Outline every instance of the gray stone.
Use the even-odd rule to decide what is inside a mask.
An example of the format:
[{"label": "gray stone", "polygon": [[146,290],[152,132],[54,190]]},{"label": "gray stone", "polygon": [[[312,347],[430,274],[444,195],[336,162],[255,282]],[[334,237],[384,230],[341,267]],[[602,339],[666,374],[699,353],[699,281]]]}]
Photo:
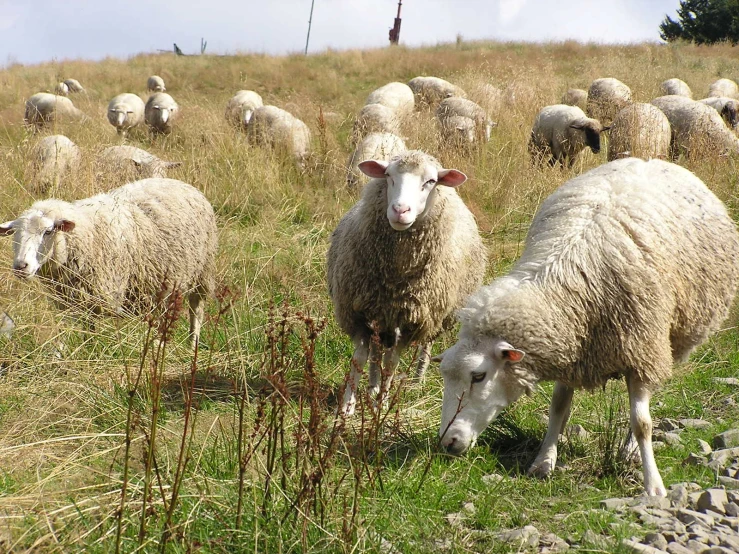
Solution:
[{"label": "gray stone", "polygon": [[729,501],[735,503],[735,504],[739,504],[739,492],[736,492],[732,490],[728,490],[727,493],[727,497]]},{"label": "gray stone", "polygon": [[709,510],[723,514],[725,514],[724,504],[728,503],[728,500],[725,489],[720,489],[712,488],[714,489],[709,489],[703,492],[697,502],[697,508],[702,511]]},{"label": "gray stone", "polygon": [[668,492],[667,497],[674,507],[683,507],[687,505],[688,499],[688,490],[686,486],[681,483]]},{"label": "gray stone", "polygon": [[693,418],[686,418],[678,420],[678,424],[683,428],[694,429],[705,429],[710,428],[712,424],[705,420]]},{"label": "gray stone", "polygon": [[451,527],[459,528],[463,526],[465,518],[465,515],[460,512],[456,512],[454,513],[450,513],[445,516],[446,521]]},{"label": "gray stone", "polygon": [[632,552],[642,554],[665,554],[665,550],[658,549],[651,546],[639,543],[639,542],[627,539],[623,539],[621,544],[628,548]]},{"label": "gray stone", "polygon": [[681,542],[683,533],[678,533],[674,531],[670,530],[661,530],[661,533],[668,543],[675,542]]},{"label": "gray stone", "polygon": [[732,502],[728,502],[725,506],[725,511],[726,515],[733,517],[735,517],[739,516],[739,505],[736,504]]},{"label": "gray stone", "polygon": [[712,380],[717,383],[732,386],[739,386],[739,378],[729,377],[716,377]]},{"label": "gray stone", "polygon": [[688,506],[692,509],[697,509],[697,504],[699,499],[702,494],[702,491],[699,491],[695,492],[689,493],[688,498]]},{"label": "gray stone", "polygon": [[731,549],[736,552],[739,552],[739,537],[726,534],[723,534],[721,537],[720,547],[721,546]]},{"label": "gray stone", "polygon": [[581,425],[577,424],[568,425],[565,430],[565,435],[570,439],[577,439],[583,441],[587,439],[589,435],[588,431]]},{"label": "gray stone", "polygon": [[504,480],[505,478],[504,476],[499,474],[494,473],[492,474],[484,475],[482,478],[483,483],[489,486],[496,484]]},{"label": "gray stone", "polygon": [[660,496],[653,496],[641,495],[635,498],[634,498],[631,504],[633,506],[639,506],[649,508],[655,508],[666,509],[670,508],[670,501],[668,498]]},{"label": "gray stone", "polygon": [[735,448],[730,448],[715,450],[711,453],[710,458],[711,461],[717,461],[725,465],[730,465],[725,463],[733,458],[739,457],[739,447],[733,447]]},{"label": "gray stone", "polygon": [[739,490],[739,479],[734,478],[725,476],[719,476],[718,479],[719,483],[727,489],[735,490]]},{"label": "gray stone", "polygon": [[666,432],[664,436],[664,442],[665,442],[670,445],[677,445],[681,444],[681,442],[680,435],[674,432]]},{"label": "gray stone", "polygon": [[713,444],[715,448],[720,448],[720,449],[736,447],[739,446],[739,429],[731,429],[716,435],[713,439]]},{"label": "gray stone", "polygon": [[666,539],[661,533],[655,532],[651,532],[646,534],[643,542],[653,547],[661,550],[665,549],[668,543]]},{"label": "gray stone", "polygon": [[689,540],[685,546],[690,550],[692,554],[701,554],[706,551],[709,547],[704,543],[699,542],[694,540]]},{"label": "gray stone", "polygon": [[705,441],[701,439],[698,439],[699,448],[702,454],[709,455],[712,451],[712,447]]},{"label": "gray stone", "polygon": [[707,465],[708,461],[706,457],[694,453],[690,453],[687,458],[683,462],[684,464],[691,465]]},{"label": "gray stone", "polygon": [[463,512],[467,514],[474,515],[476,511],[476,509],[473,503],[471,502],[464,502],[461,507]]},{"label": "gray stone", "polygon": [[540,548],[540,554],[547,552],[552,554],[567,551],[570,547],[568,543],[554,533],[548,533],[540,537],[539,542]]},{"label": "gray stone", "polygon": [[688,548],[677,542],[670,542],[667,546],[665,550],[670,554],[694,554],[694,552]]},{"label": "gray stone", "polygon": [[736,554],[736,551],[732,550],[719,546],[714,546],[701,552],[701,554]]},{"label": "gray stone", "polygon": [[663,418],[657,426],[657,429],[665,431],[672,431],[680,429],[678,422],[673,419],[667,418]]},{"label": "gray stone", "polygon": [[699,522],[710,528],[714,522],[713,516],[701,513],[690,509],[683,508],[677,511],[677,518],[682,522],[688,525],[695,522]]},{"label": "gray stone", "polygon": [[600,500],[600,508],[608,510],[614,510],[628,506],[631,503],[632,499],[628,498],[609,498],[611,499]]},{"label": "gray stone", "polygon": [[533,526],[528,525],[522,528],[504,531],[496,535],[497,539],[505,543],[514,544],[520,547],[528,546],[533,547],[538,545],[540,535],[538,530]]}]

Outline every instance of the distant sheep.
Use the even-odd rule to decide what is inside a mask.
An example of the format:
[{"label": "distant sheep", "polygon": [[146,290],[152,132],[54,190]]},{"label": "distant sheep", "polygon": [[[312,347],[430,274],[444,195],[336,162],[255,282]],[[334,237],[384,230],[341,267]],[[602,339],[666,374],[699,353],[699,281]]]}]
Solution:
[{"label": "distant sheep", "polygon": [[109,102],[107,114],[108,121],[115,127],[118,135],[126,135],[129,130],[143,123],[145,111],[145,105],[142,99],[137,95],[130,93],[124,93],[116,96]]},{"label": "distant sheep", "polygon": [[352,144],[356,144],[362,140],[362,138],[371,133],[391,133],[396,135],[400,135],[401,123],[402,118],[395,110],[381,104],[367,104],[362,108],[358,114],[353,127],[352,136]]},{"label": "distant sheep", "polygon": [[255,110],[264,105],[262,98],[258,93],[250,90],[240,90],[230,99],[226,107],[225,116],[226,120],[231,124],[238,127],[246,128]]},{"label": "distant sheep", "polygon": [[156,92],[150,96],[145,105],[145,121],[154,132],[165,134],[171,133],[174,124],[179,114],[179,107],[176,101],[169,94],[162,92]]},{"label": "distant sheep", "polygon": [[585,110],[587,106],[588,91],[576,88],[569,88],[563,95],[561,100],[561,104],[565,105],[576,106],[583,110]]},{"label": "distant sheep", "polygon": [[31,155],[34,176],[31,181],[31,187],[34,193],[44,194],[50,190],[56,191],[67,174],[78,167],[81,156],[79,147],[64,135],[51,135],[43,138],[36,144]]},{"label": "distant sheep", "polygon": [[165,92],[166,90],[164,81],[161,77],[157,75],[152,75],[147,80],[147,90],[153,92]]},{"label": "distant sheep", "polygon": [[610,131],[608,146],[608,160],[610,161],[624,157],[636,157],[644,159],[655,158],[668,159],[670,154],[671,136],[671,129],[669,121],[662,111],[654,105],[643,103],[634,103],[622,109],[614,119]]},{"label": "distant sheep", "polygon": [[529,150],[535,163],[546,161],[551,165],[558,163],[571,167],[577,154],[586,147],[590,147],[593,153],[599,153],[601,144],[600,135],[610,127],[603,127],[598,120],[587,117],[579,107],[559,104],[543,108],[537,116],[534,122],[529,143]]},{"label": "distant sheep", "polygon": [[359,168],[360,163],[367,160],[388,160],[408,149],[403,140],[396,135],[389,133],[370,133],[362,140],[349,158],[347,164],[347,186],[351,188],[356,188],[367,183],[369,179],[363,174]]},{"label": "distant sheep", "polygon": [[[359,163],[360,171],[373,178],[364,188],[362,197],[341,220],[331,237],[327,266],[329,291],[339,325],[351,338],[355,347],[347,384],[340,410],[348,416],[355,411],[356,389],[365,363],[370,360],[369,378],[371,395],[380,392],[380,359],[390,376],[382,384],[384,393],[388,389],[402,352],[413,342],[426,346],[453,323],[455,310],[461,305],[467,295],[482,283],[486,265],[486,253],[473,216],[453,189],[466,181],[465,175],[455,169],[442,169],[436,159],[420,151],[407,151],[388,161],[372,160]],[[418,369],[420,377],[428,364],[427,351],[424,347]],[[373,342],[373,325],[379,335],[380,345]]]},{"label": "distant sheep", "polygon": [[285,110],[271,105],[258,107],[255,111],[247,128],[247,133],[251,140],[257,143],[264,144],[274,148],[284,148],[294,156],[300,164],[304,163],[310,152],[310,144],[311,136],[310,131],[305,123]]},{"label": "distant sheep", "polygon": [[78,80],[69,78],[62,82],[67,86],[69,93],[80,93],[85,92],[85,90]]},{"label": "distant sheep", "polygon": [[734,130],[736,129],[739,122],[739,100],[725,97],[709,97],[698,101],[713,108],[722,116],[728,127]]},{"label": "distant sheep", "polygon": [[693,94],[689,86],[682,80],[675,78],[671,78],[661,83],[660,88],[663,95],[674,95],[683,96],[691,99],[693,98]]},{"label": "distant sheep", "polygon": [[603,78],[594,80],[591,84],[588,92],[587,107],[586,112],[588,116],[599,120],[604,124],[610,123],[619,111],[631,103],[632,99],[631,91],[629,87],[620,81],[614,78]]},{"label": "distant sheep", "polygon": [[415,104],[414,93],[408,85],[398,82],[391,82],[375,90],[369,94],[366,101],[365,105],[378,104],[388,107],[393,110],[401,117],[413,112]]},{"label": "distant sheep", "polygon": [[441,101],[447,98],[455,96],[466,98],[466,92],[458,86],[438,77],[428,76],[419,76],[410,80],[408,84],[415,97],[415,101],[418,106],[424,106],[428,108],[436,108]]},{"label": "distant sheep", "polygon": [[69,88],[64,82],[60,82],[55,86],[54,90],[54,94],[61,96],[68,96],[69,92]]},{"label": "distant sheep", "polygon": [[145,150],[129,145],[118,145],[105,148],[98,157],[98,163],[105,167],[107,173],[113,172],[139,179],[156,177],[167,178],[167,170],[181,166],[182,162],[172,162],[163,160]]},{"label": "distant sheep", "polygon": [[739,234],[723,203],[691,171],[664,161],[631,158],[610,162],[565,183],[542,203],[529,229],[523,253],[510,272],[474,293],[459,314],[461,325],[458,342],[439,356],[444,386],[440,431],[440,444],[453,454],[462,454],[473,445],[482,431],[509,405],[543,381],[555,381],[546,436],[528,473],[543,477],[552,473],[556,467],[558,438],[569,417],[574,389],[592,390],[604,386],[609,379],[625,376],[631,407],[631,428],[641,455],[646,495],[665,496],[666,491],[654,459],[649,401],[653,390],[671,377],[673,363],[685,361],[690,353],[718,328],[729,312],[739,281]]},{"label": "distant sheep", "polygon": [[147,314],[162,290],[176,288],[188,297],[190,312],[190,338],[194,344],[199,336],[204,313],[204,301],[213,291],[217,233],[214,211],[202,193],[186,183],[169,179],[145,179],[93,197],[71,203],[55,199],[39,200],[16,219],[0,225],[0,233],[13,236],[14,257],[13,270],[16,276],[26,280],[39,274],[61,305],[95,313],[128,311]]},{"label": "distant sheep", "polygon": [[723,78],[716,81],[710,85],[707,97],[720,97],[739,98],[739,87],[735,81],[725,78]]},{"label": "distant sheep", "polygon": [[496,125],[489,117],[485,110],[473,101],[459,97],[450,97],[440,103],[436,113],[437,119],[440,125],[443,140],[465,144],[471,144],[481,142],[487,142],[490,138],[492,128]]},{"label": "distant sheep", "polygon": [[54,95],[49,93],[38,93],[31,96],[25,103],[25,109],[24,120],[26,124],[41,128],[48,124],[66,120],[80,120],[85,118],[85,114],[75,107],[70,99],[63,96]]}]

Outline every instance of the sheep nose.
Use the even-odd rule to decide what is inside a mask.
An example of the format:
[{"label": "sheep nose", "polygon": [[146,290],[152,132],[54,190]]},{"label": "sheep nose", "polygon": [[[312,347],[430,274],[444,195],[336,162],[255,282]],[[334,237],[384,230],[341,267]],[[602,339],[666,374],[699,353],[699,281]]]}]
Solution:
[{"label": "sheep nose", "polygon": [[24,270],[28,267],[28,263],[26,262],[14,262],[13,267],[14,271],[20,271]]},{"label": "sheep nose", "polygon": [[410,207],[406,205],[397,204],[393,204],[392,208],[394,212],[398,215],[402,215],[410,211]]},{"label": "sheep nose", "polygon": [[458,455],[465,449],[461,443],[456,437],[452,437],[443,440],[442,445],[449,454]]}]

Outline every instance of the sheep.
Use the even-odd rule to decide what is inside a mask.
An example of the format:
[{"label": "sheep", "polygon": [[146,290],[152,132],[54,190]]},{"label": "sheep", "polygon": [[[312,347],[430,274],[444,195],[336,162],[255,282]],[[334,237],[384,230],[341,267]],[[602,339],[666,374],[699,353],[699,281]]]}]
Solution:
[{"label": "sheep", "polygon": [[369,94],[366,101],[365,105],[378,104],[388,107],[393,110],[401,117],[413,112],[415,104],[414,93],[408,85],[398,82],[391,82],[375,90]]},{"label": "sheep", "polygon": [[68,78],[63,81],[67,88],[70,93],[77,93],[86,92],[84,88],[77,79]]},{"label": "sheep", "polygon": [[728,152],[739,152],[739,140],[727,126],[717,111],[708,105],[679,96],[670,95],[654,99],[650,102],[664,112],[670,123],[672,130],[671,155],[676,158],[680,153],[684,153],[691,157],[700,157],[704,155],[723,155]]},{"label": "sheep", "polygon": [[108,171],[112,170],[117,173],[133,176],[138,179],[155,177],[166,178],[168,169],[175,168],[181,166],[183,162],[172,162],[163,160],[145,150],[129,145],[118,145],[105,148],[98,157],[98,163],[104,166]]},{"label": "sheep", "polygon": [[[327,263],[328,286],[338,324],[353,339],[354,351],[340,412],[348,416],[355,412],[357,385],[365,363],[370,359],[369,377],[370,394],[387,393],[402,351],[413,341],[423,345],[417,371],[420,379],[428,364],[429,344],[454,322],[453,311],[462,305],[465,297],[481,284],[486,266],[486,253],[473,216],[453,189],[466,181],[466,175],[454,169],[443,169],[435,158],[421,151],[410,150],[387,161],[370,160],[359,163],[359,169],[373,179],[364,187],[361,198],[342,219],[332,234]],[[388,377],[381,385],[379,367],[381,355]],[[379,336],[380,343],[373,341],[373,327]]]},{"label": "sheep", "polygon": [[631,91],[629,87],[617,79],[611,78],[601,78],[593,81],[590,86],[588,93],[586,114],[590,117],[597,119],[606,125],[611,122],[618,112],[631,102]]},{"label": "sheep", "polygon": [[556,463],[558,437],[567,422],[574,388],[595,389],[610,379],[625,376],[631,405],[631,426],[643,464],[645,493],[662,496],[667,494],[653,456],[649,407],[650,391],[670,377],[673,362],[684,361],[725,319],[736,292],[739,275],[739,234],[723,203],[690,171],[665,161],[628,158],[607,163],[565,183],[543,202],[530,227],[522,256],[510,272],[474,293],[459,314],[461,325],[458,342],[435,359],[440,362],[444,385],[440,432],[442,446],[452,453],[461,454],[472,446],[483,429],[524,392],[533,390],[539,381],[555,381],[547,433],[529,473],[542,477],[551,473]]},{"label": "sheep", "polygon": [[68,96],[69,92],[69,87],[64,82],[60,82],[55,86],[54,90],[54,94],[61,96]]},{"label": "sheep", "polygon": [[130,93],[124,93],[116,96],[109,102],[107,116],[109,122],[115,127],[118,134],[124,136],[127,134],[129,130],[141,124],[144,120],[145,105],[142,99],[137,95]]},{"label": "sheep", "polygon": [[367,104],[360,110],[355,121],[352,132],[352,144],[356,144],[361,141],[364,136],[371,133],[390,133],[399,135],[401,126],[401,118],[396,111],[381,104]]},{"label": "sheep", "polygon": [[682,80],[675,78],[671,78],[661,83],[660,90],[663,95],[674,95],[683,96],[692,99],[693,95],[689,86]]},{"label": "sheep", "polygon": [[171,133],[175,121],[179,113],[179,107],[177,103],[169,94],[162,92],[156,92],[150,96],[145,105],[145,121],[150,127],[153,132],[165,134]]},{"label": "sheep", "polygon": [[247,128],[247,133],[251,140],[255,142],[268,145],[274,148],[286,148],[302,166],[309,154],[311,134],[309,129],[305,123],[288,112],[280,108],[270,105],[259,107],[255,110]]},{"label": "sheep", "polygon": [[565,105],[576,106],[584,110],[585,110],[587,106],[588,92],[585,90],[577,88],[570,88],[562,95],[561,104]]},{"label": "sheep", "polygon": [[739,87],[736,82],[730,79],[722,78],[711,84],[707,95],[709,97],[720,97],[739,98]]},{"label": "sheep", "polygon": [[534,122],[529,143],[529,149],[534,163],[540,163],[547,159],[552,166],[559,162],[564,166],[566,161],[570,168],[577,154],[588,145],[596,155],[600,150],[600,134],[610,128],[602,126],[598,120],[587,117],[579,107],[559,104],[545,107],[539,113]]},{"label": "sheep", "polygon": [[50,123],[54,123],[65,120],[80,120],[85,118],[83,112],[76,108],[70,99],[62,96],[42,92],[33,95],[25,102],[25,109],[24,120],[26,124],[37,128],[41,128]]},{"label": "sheep", "polygon": [[65,175],[78,167],[81,155],[79,147],[67,137],[62,135],[53,135],[42,138],[35,146],[32,155],[34,174],[32,181],[32,191],[44,194],[50,189],[58,187]]},{"label": "sheep", "polygon": [[255,109],[264,105],[262,98],[258,93],[250,90],[239,90],[228,102],[225,113],[226,120],[234,126],[246,128],[253,114]]},{"label": "sheep", "polygon": [[147,80],[147,90],[153,92],[166,92],[165,84],[163,79],[157,75],[151,75]]},{"label": "sheep", "polygon": [[671,137],[671,127],[665,114],[654,105],[643,103],[634,103],[624,108],[618,113],[613,121],[610,131],[610,139],[608,145],[608,160],[611,161],[623,157],[633,156],[645,159],[652,158],[658,158],[667,159],[670,151]]},{"label": "sheep", "polygon": [[739,120],[738,111],[739,113],[739,100],[726,97],[709,97],[698,101],[717,110],[727,124],[732,130],[736,130]]},{"label": "sheep", "polygon": [[490,138],[491,130],[496,125],[489,117],[483,108],[470,100],[459,97],[449,97],[442,101],[437,109],[436,115],[445,139],[455,142],[461,141],[462,143],[471,144],[483,140],[487,142]]},{"label": "sheep", "polygon": [[464,98],[467,96],[465,91],[459,87],[443,79],[436,77],[419,76],[412,79],[407,83],[414,94],[416,106],[425,106],[430,109],[437,107],[440,102],[446,98],[457,96]]},{"label": "sheep", "polygon": [[217,247],[217,230],[213,209],[203,194],[190,185],[176,180],[155,178],[137,181],[105,193],[71,203],[55,199],[37,201],[16,219],[0,225],[0,234],[13,235],[14,258],[13,273],[24,281],[40,274],[43,284],[50,288],[58,303],[93,313],[149,313],[163,290],[177,290],[188,296],[190,316],[190,340],[194,346],[198,341],[204,313],[204,301],[214,288],[214,264]]},{"label": "sheep", "polygon": [[359,164],[365,160],[378,159],[387,160],[401,153],[407,149],[403,140],[395,134],[387,133],[370,133],[362,140],[349,158],[347,164],[347,186],[351,188],[355,188],[366,183],[368,179],[364,175],[359,168]]}]

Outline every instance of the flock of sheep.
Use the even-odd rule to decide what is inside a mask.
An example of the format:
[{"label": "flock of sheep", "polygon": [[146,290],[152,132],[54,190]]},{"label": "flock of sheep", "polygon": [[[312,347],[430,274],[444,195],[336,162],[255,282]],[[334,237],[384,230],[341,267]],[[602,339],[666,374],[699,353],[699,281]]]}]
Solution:
[{"label": "flock of sheep", "polygon": [[[414,110],[432,111],[444,143],[464,148],[489,140],[494,125],[486,108],[470,99],[462,88],[437,77],[416,77],[406,84],[394,81],[371,92],[356,118],[351,140],[355,150],[347,162],[347,183],[354,188],[364,183],[359,201],[345,214],[332,234],[327,263],[328,288],[338,323],[355,345],[340,411],[344,417],[354,413],[359,379],[369,362],[369,392],[381,403],[405,348],[419,345],[418,376],[422,376],[430,361],[431,343],[461,319],[459,342],[437,357],[445,384],[439,436],[444,449],[460,455],[504,408],[542,381],[555,381],[547,434],[530,473],[547,476],[556,464],[558,438],[567,421],[574,389],[599,387],[611,378],[624,376],[628,384],[634,445],[643,462],[645,491],[650,495],[667,494],[652,453],[649,402],[652,390],[670,376],[673,362],[684,360],[725,318],[736,293],[739,275],[739,234],[723,203],[690,171],[664,160],[698,152],[739,152],[739,140],[735,137],[737,85],[723,78],[712,85],[706,100],[694,101],[686,84],[674,78],[662,84],[665,95],[648,103],[632,103],[630,88],[615,79],[597,79],[588,91],[570,89],[558,105],[543,107],[534,121],[529,146],[533,163],[570,164],[583,148],[599,152],[602,132],[610,131],[607,163],[567,182],[543,202],[530,227],[523,254],[509,273],[483,286],[488,257],[473,216],[455,190],[468,179],[459,169],[445,168],[430,153],[407,149],[399,130]],[[37,202],[17,218],[0,226],[0,232],[13,237],[15,275],[24,279],[41,274],[58,299],[96,313],[149,310],[163,283],[187,293],[190,307],[190,337],[197,343],[205,298],[212,293],[217,240],[215,216],[208,200],[193,186],[163,176],[169,164],[142,150],[126,145],[107,148],[103,155],[147,166],[151,177],[72,203],[51,199]],[[257,142],[288,151],[301,165],[310,153],[310,132],[305,123],[279,107],[266,105],[255,91],[239,91],[227,104],[224,117]],[[145,121],[157,133],[170,133],[180,111],[159,77],[151,77],[148,86],[153,93],[145,105],[136,94],[119,94],[109,103],[108,118],[121,135]],[[26,102],[26,123],[40,127],[59,118],[83,116],[64,95],[83,89],[75,80],[61,82],[55,95],[39,93]],[[40,140],[37,151],[50,153],[43,180],[52,180],[79,156],[74,143],[57,134]],[[487,99],[501,94],[486,84]]]}]

